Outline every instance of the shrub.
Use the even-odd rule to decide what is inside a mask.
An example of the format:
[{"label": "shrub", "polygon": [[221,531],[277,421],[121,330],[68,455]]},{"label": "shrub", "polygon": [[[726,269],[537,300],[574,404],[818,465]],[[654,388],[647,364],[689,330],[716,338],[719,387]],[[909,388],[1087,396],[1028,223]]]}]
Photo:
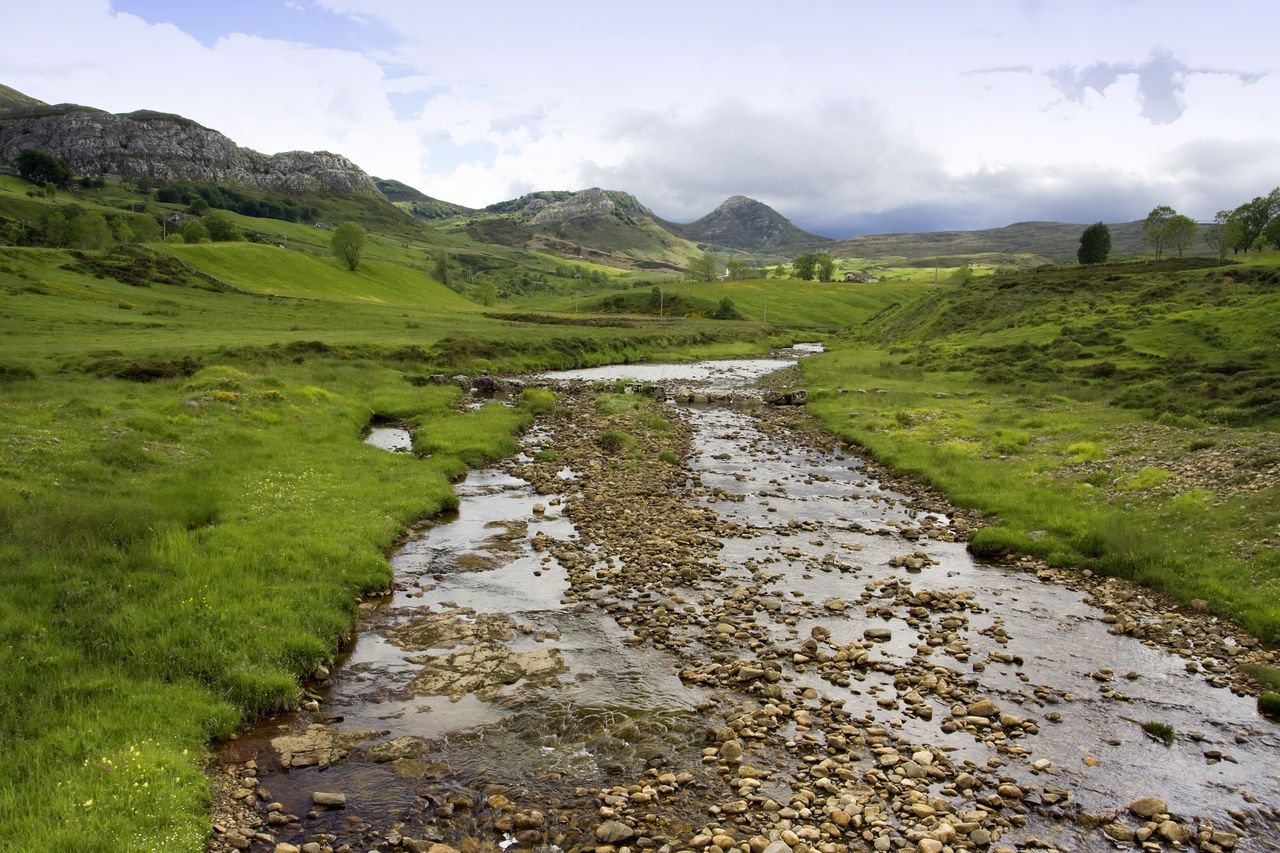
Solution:
[{"label": "shrub", "polygon": [[1257,701],[1258,712],[1265,716],[1273,718],[1280,718],[1280,693],[1268,692],[1260,694]]},{"label": "shrub", "polygon": [[598,443],[604,451],[611,454],[615,454],[621,452],[631,444],[631,438],[625,433],[621,431],[611,429],[602,431],[598,437]]},{"label": "shrub", "polygon": [[546,414],[554,410],[556,401],[556,393],[544,388],[527,388],[522,391],[519,400],[519,405],[534,415],[541,415]]}]

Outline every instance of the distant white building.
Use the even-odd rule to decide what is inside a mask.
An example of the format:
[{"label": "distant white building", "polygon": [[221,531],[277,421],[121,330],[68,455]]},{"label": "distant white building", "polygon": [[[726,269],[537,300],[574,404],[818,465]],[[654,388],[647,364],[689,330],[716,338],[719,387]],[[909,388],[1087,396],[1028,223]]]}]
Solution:
[{"label": "distant white building", "polygon": [[862,272],[847,272],[843,280],[848,283],[876,283],[878,278],[868,273]]}]

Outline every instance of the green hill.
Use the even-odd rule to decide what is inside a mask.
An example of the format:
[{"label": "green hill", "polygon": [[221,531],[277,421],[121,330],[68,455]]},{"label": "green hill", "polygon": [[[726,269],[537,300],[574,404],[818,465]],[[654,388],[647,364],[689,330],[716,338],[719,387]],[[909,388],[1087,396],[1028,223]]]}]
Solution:
[{"label": "green hill", "polygon": [[[834,243],[826,249],[838,257],[870,258],[892,256],[915,260],[926,260],[937,257],[994,253],[1005,254],[1033,254],[1058,262],[1074,262],[1081,234],[1087,225],[1053,222],[1021,222],[998,228],[967,231],[949,231],[871,235],[856,237]],[[1113,255],[1142,254],[1147,250],[1142,238],[1142,222],[1110,224]]]},{"label": "green hill", "polygon": [[343,302],[360,302],[390,305],[410,305],[455,310],[475,307],[473,303],[419,271],[394,263],[370,260],[362,262],[355,272],[346,271],[334,258],[315,256],[272,246],[243,243],[163,245],[161,250],[226,283],[246,292]]},{"label": "green hill", "polygon": [[416,218],[429,221],[472,213],[473,209],[431,197],[412,187],[399,181],[374,177],[373,181],[384,196],[395,205]]},{"label": "green hill", "polygon": [[26,95],[10,87],[0,84],[0,112],[13,109],[46,106],[44,102]]}]

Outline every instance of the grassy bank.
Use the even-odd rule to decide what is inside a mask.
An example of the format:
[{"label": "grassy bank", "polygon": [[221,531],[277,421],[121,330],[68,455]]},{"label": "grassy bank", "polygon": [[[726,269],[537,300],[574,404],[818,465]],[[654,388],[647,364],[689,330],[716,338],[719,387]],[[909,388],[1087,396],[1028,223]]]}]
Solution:
[{"label": "grassy bank", "polygon": [[[409,522],[453,504],[451,481],[466,469],[511,453],[530,408],[490,405],[466,414],[458,410],[459,389],[424,383],[431,374],[581,366],[653,356],[690,357],[761,352],[771,340],[759,324],[697,321],[598,326],[563,318],[491,316],[409,268],[374,261],[346,279],[331,261],[271,247],[232,244],[80,254],[50,249],[0,249],[0,424],[0,634],[0,850],[198,850],[208,830],[203,758],[210,738],[227,734],[250,716],[295,702],[298,676],[331,657],[351,624],[358,595],[386,587],[391,577],[384,553]],[[361,429],[376,415],[411,424],[420,455],[391,455],[360,443]],[[202,277],[169,260],[174,254],[213,277]]]},{"label": "grassy bank", "polygon": [[941,488],[958,504],[983,510],[994,522],[972,541],[976,553],[993,555],[1008,551],[1037,554],[1056,564],[1084,567],[1131,578],[1187,602],[1202,598],[1216,612],[1233,617],[1262,639],[1280,640],[1280,435],[1280,359],[1273,345],[1280,315],[1280,269],[1272,259],[1235,266],[1124,265],[1088,271],[1074,269],[1005,275],[902,304],[879,315],[858,333],[834,342],[832,352],[804,363],[814,411],[831,430],[865,447],[879,460]]}]

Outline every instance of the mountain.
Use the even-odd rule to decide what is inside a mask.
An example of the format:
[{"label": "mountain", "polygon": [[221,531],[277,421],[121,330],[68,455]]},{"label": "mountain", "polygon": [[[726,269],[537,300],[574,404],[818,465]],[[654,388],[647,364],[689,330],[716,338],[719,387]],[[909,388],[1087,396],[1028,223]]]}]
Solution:
[{"label": "mountain", "polygon": [[[968,231],[949,231],[871,235],[856,237],[833,244],[828,250],[835,256],[862,258],[898,256],[910,260],[924,260],[936,257],[975,255],[992,253],[1011,254],[1032,254],[1058,262],[1070,262],[1075,260],[1081,234],[1088,225],[1056,222],[1021,222],[998,228]],[[1113,255],[1142,253],[1145,249],[1142,237],[1142,222],[1110,224]]]},{"label": "mountain", "polygon": [[734,195],[724,201],[712,212],[694,222],[684,225],[662,221],[661,224],[674,234],[713,248],[722,248],[758,253],[790,254],[823,247],[833,242],[829,239],[803,231],[765,203],[740,195]]},{"label": "mountain", "polygon": [[373,180],[379,191],[390,201],[404,211],[419,219],[428,220],[443,219],[475,212],[473,209],[431,197],[413,187],[396,180],[373,177]]},{"label": "mountain", "polygon": [[649,209],[628,193],[592,188],[580,192],[552,191],[537,192],[492,205],[467,217],[463,226],[470,237],[480,241],[547,251],[630,268],[682,271],[697,252],[696,247],[665,229]]},{"label": "mountain", "polygon": [[292,151],[268,156],[237,145],[224,135],[181,116],[144,110],[119,115],[75,104],[47,105],[6,88],[0,91],[0,162],[9,163],[25,148],[42,149],[66,161],[75,174],[114,176],[129,179],[147,178],[155,182],[191,181],[250,186],[286,193],[337,193],[381,196],[374,181],[349,159],[333,153]]}]

